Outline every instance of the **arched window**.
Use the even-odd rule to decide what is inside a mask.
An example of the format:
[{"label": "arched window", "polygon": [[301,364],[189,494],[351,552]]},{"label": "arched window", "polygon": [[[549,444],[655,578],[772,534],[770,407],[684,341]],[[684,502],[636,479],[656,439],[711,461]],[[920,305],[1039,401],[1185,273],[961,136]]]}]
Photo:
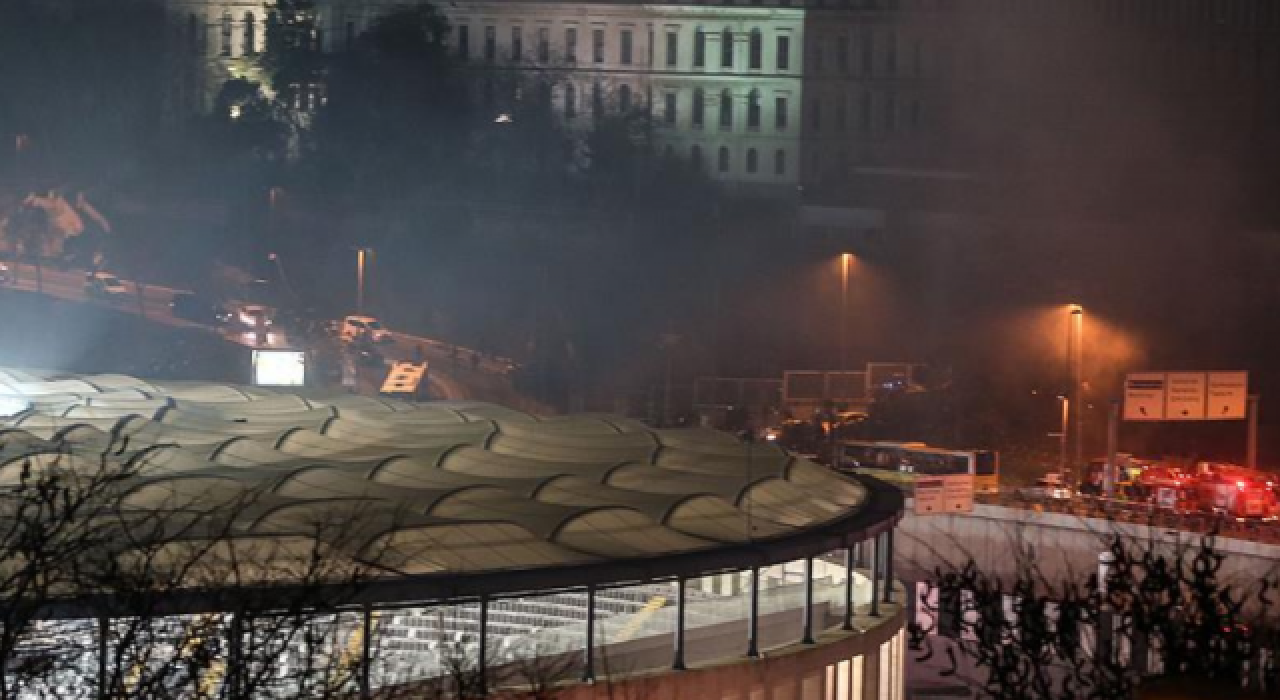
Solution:
[{"label": "arched window", "polygon": [[762,67],[762,36],[759,29],[752,29],[749,36],[749,69],[754,70],[760,70]]},{"label": "arched window", "polygon": [[730,166],[730,156],[728,148],[723,146],[719,148],[718,157],[718,170],[722,173],[728,173]]},{"label": "arched window", "polygon": [[748,100],[748,111],[747,116],[748,128],[752,130],[759,130],[761,122],[761,108],[759,91],[754,89],[749,93]]},{"label": "arched window", "polygon": [[786,170],[786,152],[782,149],[775,150],[774,159],[774,175],[784,175]]},{"label": "arched window", "polygon": [[733,121],[733,104],[730,90],[726,89],[721,92],[719,108],[719,121],[721,129],[731,129]]},{"label": "arched window", "polygon": [[243,42],[244,40],[244,53],[247,55],[252,55],[257,53],[257,34],[256,21],[253,14],[250,12],[245,14],[244,19]]},{"label": "arched window", "polygon": [[695,128],[701,128],[704,126],[705,112],[705,91],[701,88],[696,88],[693,95],[692,112],[692,123]]},{"label": "arched window", "polygon": [[703,155],[701,147],[695,144],[691,149],[691,161],[694,168],[700,172],[703,170]]},{"label": "arched window", "polygon": [[701,68],[705,67],[706,59],[706,34],[700,27],[695,31],[694,38],[694,51],[693,64],[695,68]]},{"label": "arched window", "polygon": [[726,69],[733,68],[734,41],[732,32],[727,28],[722,32],[721,41],[721,67]]},{"label": "arched window", "polygon": [[758,171],[758,155],[756,149],[752,148],[747,150],[746,159],[746,166],[747,172],[753,174]]},{"label": "arched window", "polygon": [[619,112],[624,113],[629,112],[631,108],[632,93],[629,85],[624,84],[619,88],[618,95]]},{"label": "arched window", "polygon": [[220,54],[225,57],[232,56],[232,38],[233,34],[232,21],[232,15],[228,12],[224,12],[221,22],[221,45]]},{"label": "arched window", "polygon": [[577,109],[576,88],[572,83],[568,83],[565,88],[564,97],[564,111],[566,119],[572,119],[576,117]]}]

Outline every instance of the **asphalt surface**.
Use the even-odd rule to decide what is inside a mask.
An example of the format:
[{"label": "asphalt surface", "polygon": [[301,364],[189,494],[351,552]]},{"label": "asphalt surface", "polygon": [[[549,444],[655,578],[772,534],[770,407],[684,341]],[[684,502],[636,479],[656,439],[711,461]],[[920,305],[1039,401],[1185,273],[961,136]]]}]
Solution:
[{"label": "asphalt surface", "polygon": [[[536,413],[549,413],[548,409],[528,399],[515,390],[510,380],[511,361],[485,356],[473,350],[432,339],[394,331],[392,343],[381,346],[379,350],[389,362],[424,359],[429,363],[428,392],[432,398],[450,400],[475,400],[493,402]],[[45,266],[39,269],[32,265],[10,262],[6,286],[11,289],[34,292],[67,301],[97,305],[142,316],[151,321],[176,327],[216,329],[175,317],[172,313],[171,304],[177,289],[142,283],[141,294],[135,281],[120,278],[128,293],[103,299],[86,293],[86,271]],[[249,347],[289,348],[292,340],[283,330],[269,329],[266,338],[259,338],[251,328],[235,327],[215,330],[228,341]],[[387,372],[366,367],[360,374],[359,389],[362,393],[377,393]]]}]

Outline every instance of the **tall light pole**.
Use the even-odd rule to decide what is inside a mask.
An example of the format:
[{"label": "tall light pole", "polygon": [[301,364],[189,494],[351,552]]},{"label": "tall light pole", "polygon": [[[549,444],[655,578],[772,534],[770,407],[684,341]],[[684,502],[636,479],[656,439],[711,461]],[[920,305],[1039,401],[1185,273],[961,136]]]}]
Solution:
[{"label": "tall light pole", "polygon": [[1084,424],[1083,377],[1083,350],[1084,334],[1083,320],[1084,312],[1081,304],[1071,304],[1069,317],[1072,341],[1071,345],[1071,404],[1074,410],[1074,460],[1077,465],[1084,465],[1083,443]]},{"label": "tall light pole", "polygon": [[1060,431],[1058,432],[1059,444],[1059,460],[1058,469],[1064,484],[1068,483],[1068,473],[1067,469],[1068,457],[1068,430],[1071,399],[1066,394],[1061,394],[1057,397],[1061,405],[1061,412]]},{"label": "tall light pole", "polygon": [[363,314],[364,308],[365,292],[366,270],[366,260],[371,260],[374,252],[372,248],[365,247],[357,248],[357,314]]},{"label": "tall light pole", "polygon": [[843,371],[847,369],[847,329],[848,307],[848,295],[850,268],[853,258],[852,253],[845,252],[840,255],[841,267],[841,296],[840,317],[838,326],[839,336],[839,355],[837,368]]}]

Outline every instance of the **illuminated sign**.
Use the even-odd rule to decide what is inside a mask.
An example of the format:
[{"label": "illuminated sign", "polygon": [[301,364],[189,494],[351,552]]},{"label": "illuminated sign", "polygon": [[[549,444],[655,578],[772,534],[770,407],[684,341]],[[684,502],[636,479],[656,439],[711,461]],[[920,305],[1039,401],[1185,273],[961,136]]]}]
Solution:
[{"label": "illuminated sign", "polygon": [[305,385],[306,369],[306,353],[301,351],[285,350],[268,350],[254,349],[252,358],[253,368],[252,383],[257,386],[301,386]]}]

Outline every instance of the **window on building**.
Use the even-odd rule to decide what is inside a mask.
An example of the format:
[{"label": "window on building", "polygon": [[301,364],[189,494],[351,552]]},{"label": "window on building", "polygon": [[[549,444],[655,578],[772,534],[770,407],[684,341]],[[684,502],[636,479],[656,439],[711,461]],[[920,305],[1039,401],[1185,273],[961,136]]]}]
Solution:
[{"label": "window on building", "polygon": [[693,63],[695,68],[701,68],[705,67],[706,51],[706,33],[700,28],[695,31],[694,38],[694,50]]},{"label": "window on building", "polygon": [[838,36],[836,42],[836,64],[840,72],[844,74],[848,74],[851,68],[849,50],[849,39],[845,36]]},{"label": "window on building", "polygon": [[523,35],[521,27],[513,27],[511,31],[510,61],[514,62],[518,62],[522,61],[523,55]]},{"label": "window on building", "polygon": [[859,128],[862,132],[867,133],[871,131],[872,125],[873,99],[871,92],[863,92],[861,100],[859,122]]},{"label": "window on building", "polygon": [[593,62],[599,64],[604,63],[605,57],[605,34],[603,29],[598,28],[593,30],[592,34]]},{"label": "window on building", "polygon": [[782,71],[788,71],[790,64],[790,36],[779,36],[776,41],[777,65],[777,70]]},{"label": "window on building", "polygon": [[731,129],[733,121],[733,105],[730,90],[726,89],[721,92],[719,107],[719,123],[721,129]]},{"label": "window on building", "polygon": [[698,171],[703,171],[703,155],[701,147],[696,144],[691,147],[691,162],[693,167]]},{"label": "window on building", "polygon": [[897,35],[892,33],[888,36],[885,54],[885,70],[890,75],[896,75],[898,64]]},{"label": "window on building", "polygon": [[496,60],[496,27],[492,26],[485,26],[485,36],[484,57],[485,61],[492,63]]},{"label": "window on building", "polygon": [[746,160],[746,166],[747,172],[753,174],[758,171],[758,157],[757,150],[753,148],[747,149]]},{"label": "window on building", "polygon": [[917,130],[920,126],[921,122],[921,103],[917,100],[912,100],[909,107],[908,124],[909,129],[913,131]]},{"label": "window on building", "polygon": [[785,97],[775,97],[775,128],[780,131],[785,130],[788,126],[788,121],[789,117],[788,110],[788,99]]},{"label": "window on building", "polygon": [[891,133],[896,129],[897,113],[896,95],[890,94],[886,96],[884,107],[884,130]]},{"label": "window on building", "polygon": [[221,21],[221,43],[220,54],[225,57],[232,56],[232,47],[233,27],[232,18],[229,12],[224,12]]},{"label": "window on building", "polygon": [[846,99],[841,98],[836,101],[835,123],[835,127],[838,132],[844,132],[848,130],[848,111]]},{"label": "window on building", "polygon": [[544,64],[549,63],[550,59],[550,29],[546,27],[538,27],[537,44],[537,60]]},{"label": "window on building", "polygon": [[696,128],[701,128],[704,126],[705,112],[705,94],[703,88],[696,88],[693,94],[692,115],[692,125]]},{"label": "window on building", "polygon": [[718,171],[721,173],[727,173],[730,168],[730,156],[728,148],[723,146],[719,148],[718,157]]},{"label": "window on building", "polygon": [[749,35],[748,51],[749,59],[749,70],[758,70],[762,69],[763,56],[762,35],[758,29],[753,29]]},{"label": "window on building", "polygon": [[666,67],[676,67],[678,64],[678,34],[674,32],[669,32],[665,34],[666,50]]},{"label": "window on building", "polygon": [[754,89],[748,94],[747,115],[747,125],[749,130],[759,130],[761,123],[761,108],[759,91]]},{"label": "window on building", "polygon": [[576,88],[573,83],[568,83],[565,88],[564,95],[564,111],[566,119],[574,119],[577,115],[577,101]]},{"label": "window on building", "polygon": [[244,43],[244,53],[247,55],[252,55],[257,53],[257,30],[256,19],[252,13],[246,13],[244,17],[243,39]]},{"label": "window on building", "polygon": [[188,38],[193,51],[197,53],[203,53],[204,49],[204,38],[203,31],[198,18],[196,14],[190,13],[188,17],[187,28]]},{"label": "window on building", "polygon": [[356,40],[356,26],[354,21],[347,21],[345,24],[345,44],[346,50],[350,51],[354,49]]},{"label": "window on building", "polygon": [[822,103],[820,99],[815,97],[810,104],[810,128],[816,133],[821,131],[822,123]]},{"label": "window on building", "polygon": [[860,44],[861,60],[861,71],[863,75],[871,75],[874,67],[873,62],[874,36],[869,30],[863,34]]},{"label": "window on building", "polygon": [[629,85],[624,84],[619,87],[618,94],[618,105],[620,113],[626,113],[630,111],[632,106],[632,91]]},{"label": "window on building", "polygon": [[786,169],[786,152],[782,149],[777,149],[774,154],[774,175],[785,175]]},{"label": "window on building", "polygon": [[629,29],[623,29],[620,34],[619,61],[621,65],[631,65],[633,56],[633,31]]},{"label": "window on building", "polygon": [[469,35],[469,26],[465,25],[458,25],[457,30],[457,44],[456,48],[458,57],[464,61],[470,58]]},{"label": "window on building", "polygon": [[578,33],[576,28],[567,28],[565,34],[565,57],[567,62],[576,64],[577,58]]},{"label": "window on building", "polygon": [[721,68],[729,69],[733,67],[733,53],[734,55],[733,34],[729,29],[725,29],[722,33],[721,38]]},{"label": "window on building", "polygon": [[604,98],[602,86],[599,82],[594,82],[592,88],[592,109],[593,117],[598,118],[602,116],[604,112]]}]

